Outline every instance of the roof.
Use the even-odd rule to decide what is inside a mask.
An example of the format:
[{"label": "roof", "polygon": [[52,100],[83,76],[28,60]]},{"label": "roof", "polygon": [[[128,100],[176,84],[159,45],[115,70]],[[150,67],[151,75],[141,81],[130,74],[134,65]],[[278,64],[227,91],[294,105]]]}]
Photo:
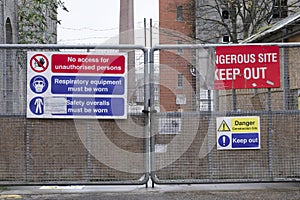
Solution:
[{"label": "roof", "polygon": [[281,20],[274,24],[269,28],[265,30],[255,34],[249,37],[242,42],[242,43],[246,43],[255,42],[258,40],[262,39],[271,34],[280,30],[288,25],[293,23],[299,19],[300,19],[300,12],[298,12],[294,14]]}]

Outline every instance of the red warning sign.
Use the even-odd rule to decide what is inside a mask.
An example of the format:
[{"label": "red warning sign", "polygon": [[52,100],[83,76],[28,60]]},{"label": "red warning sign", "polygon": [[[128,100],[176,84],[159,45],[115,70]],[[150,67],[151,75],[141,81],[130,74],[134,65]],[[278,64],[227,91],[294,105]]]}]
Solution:
[{"label": "red warning sign", "polygon": [[276,88],[280,87],[280,63],[279,46],[274,46],[245,45],[247,46],[222,46],[216,47],[215,80],[215,89],[219,90],[234,89],[264,88]]},{"label": "red warning sign", "polygon": [[126,61],[124,55],[109,55],[87,54],[53,54],[51,58],[52,68],[52,72],[57,73],[81,73],[104,74],[124,74],[126,70],[125,71]]},{"label": "red warning sign", "polygon": [[38,73],[40,73],[46,71],[49,65],[49,63],[48,59],[45,55],[41,54],[35,54],[30,60],[30,66],[32,70]]}]

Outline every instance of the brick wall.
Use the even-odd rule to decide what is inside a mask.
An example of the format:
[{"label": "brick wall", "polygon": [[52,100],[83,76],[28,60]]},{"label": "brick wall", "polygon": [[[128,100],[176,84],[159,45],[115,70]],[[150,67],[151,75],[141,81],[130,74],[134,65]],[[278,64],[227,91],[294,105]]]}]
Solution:
[{"label": "brick wall", "polygon": [[[190,65],[193,65],[194,61],[192,59],[193,51],[182,50],[165,51],[161,51],[159,64],[161,65],[160,70],[160,103],[162,111],[175,111],[182,110],[186,111],[193,110],[191,103],[195,97],[194,94],[195,87],[192,82],[193,77],[190,72]],[[189,24],[191,20],[189,18],[188,11],[186,7],[189,0],[180,1],[176,0],[159,0],[160,36],[159,34],[160,44],[177,44],[181,43],[184,44],[193,43],[194,39],[190,37],[193,32],[193,27]],[[186,97],[187,104],[176,104],[176,97],[177,95]],[[185,81],[182,88],[178,88],[177,82],[178,80],[178,74],[182,74]],[[183,11],[182,16],[182,20],[177,20],[177,7],[182,5]]]}]

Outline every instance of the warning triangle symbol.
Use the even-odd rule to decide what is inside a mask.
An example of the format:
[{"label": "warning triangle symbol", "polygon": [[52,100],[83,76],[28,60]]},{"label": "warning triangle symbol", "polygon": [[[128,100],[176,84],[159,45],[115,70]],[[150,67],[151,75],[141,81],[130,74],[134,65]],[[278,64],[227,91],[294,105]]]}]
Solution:
[{"label": "warning triangle symbol", "polygon": [[222,132],[223,131],[230,131],[230,129],[226,122],[223,120],[218,129],[218,131]]}]

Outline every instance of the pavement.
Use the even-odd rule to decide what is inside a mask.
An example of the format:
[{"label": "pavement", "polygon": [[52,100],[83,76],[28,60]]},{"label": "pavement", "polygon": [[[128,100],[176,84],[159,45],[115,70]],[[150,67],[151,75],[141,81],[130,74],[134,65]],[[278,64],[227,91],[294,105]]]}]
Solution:
[{"label": "pavement", "polygon": [[96,200],[100,199],[107,200],[184,200],[244,200],[253,200],[257,199],[262,200],[284,200],[282,199],[296,200],[300,199],[300,183],[287,183],[260,183],[226,184],[207,184],[185,185],[157,185],[153,188],[147,188],[143,185],[139,186],[118,186],[84,185],[77,185],[61,186],[57,185],[47,186],[12,186],[2,187],[0,193],[0,199],[7,199],[50,200],[54,199],[57,200]]}]

